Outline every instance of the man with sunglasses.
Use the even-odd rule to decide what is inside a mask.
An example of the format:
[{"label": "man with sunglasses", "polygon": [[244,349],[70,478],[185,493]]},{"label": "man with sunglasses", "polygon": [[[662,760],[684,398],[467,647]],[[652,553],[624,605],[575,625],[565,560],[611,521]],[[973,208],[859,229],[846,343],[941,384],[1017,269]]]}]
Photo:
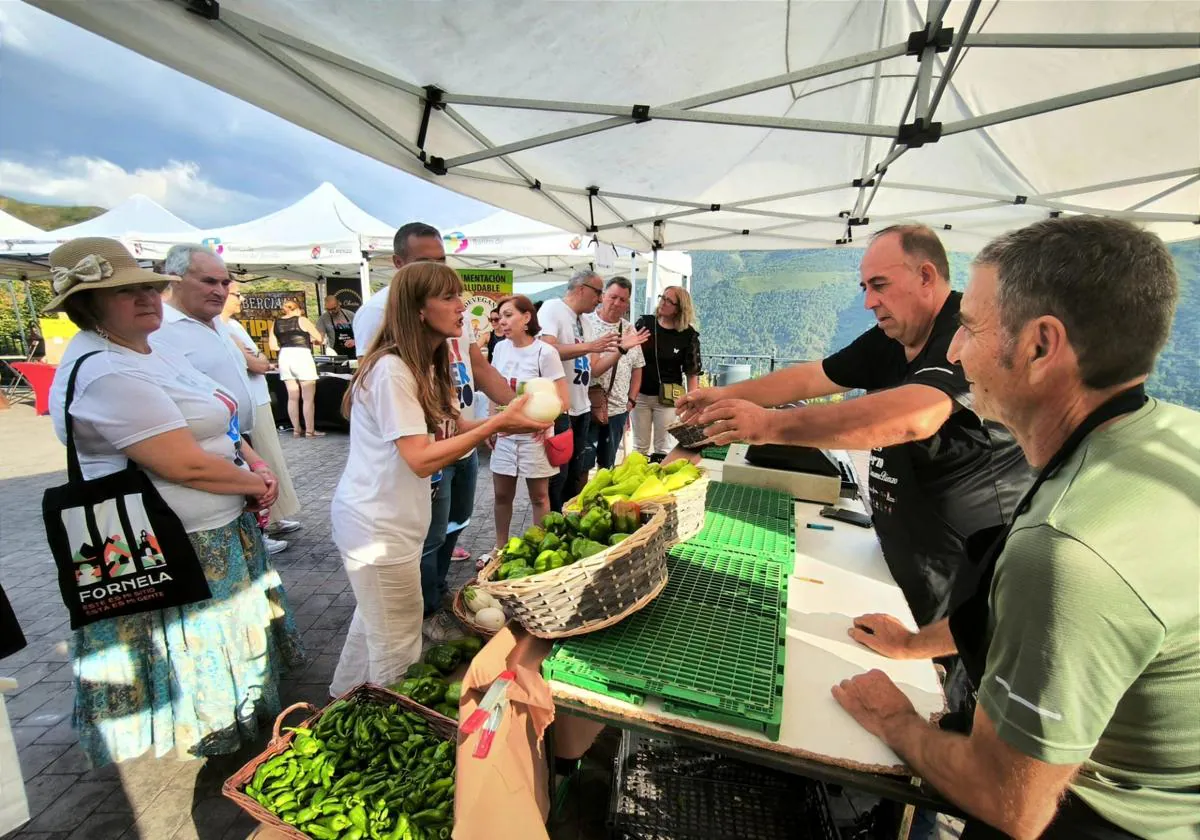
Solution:
[{"label": "man with sunglasses", "polygon": [[591,381],[592,355],[608,353],[617,350],[618,337],[611,333],[596,338],[581,316],[594,310],[600,302],[604,290],[602,278],[592,270],[583,269],[570,278],[564,298],[546,301],[538,312],[538,319],[542,329],[540,339],[556,348],[567,372],[570,403],[568,415],[561,416],[555,423],[555,433],[560,434],[570,429],[574,435],[571,461],[561,467],[559,475],[551,478],[549,491],[551,510],[560,511],[564,502],[578,494],[586,481],[585,456],[587,452],[591,406],[587,391]]}]

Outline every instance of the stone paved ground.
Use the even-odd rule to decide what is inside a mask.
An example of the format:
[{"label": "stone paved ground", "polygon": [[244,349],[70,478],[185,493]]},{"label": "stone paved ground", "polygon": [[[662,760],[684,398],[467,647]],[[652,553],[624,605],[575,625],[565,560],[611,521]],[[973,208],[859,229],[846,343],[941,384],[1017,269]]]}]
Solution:
[{"label": "stone paved ground", "polygon": [[[220,795],[220,786],[229,775],[262,748],[259,743],[231,757],[198,761],[144,759],[90,771],[70,724],[74,696],[68,652],[69,624],[57,590],[54,567],[46,545],[40,512],[42,491],[65,480],[65,456],[46,417],[36,417],[28,404],[0,412],[0,580],[12,603],[29,643],[26,649],[0,662],[0,675],[15,677],[21,688],[6,698],[30,806],[31,821],[4,840],[32,840],[243,840],[254,830],[254,822]],[[283,446],[303,508],[303,529],[289,536],[290,548],[275,558],[312,663],[280,685],[285,705],[303,700],[323,705],[354,606],[354,597],[330,539],[329,502],[346,458],[348,437],[331,433],[325,438],[298,441],[285,434]],[[476,555],[491,548],[494,538],[490,473],[481,471],[475,517],[459,543]],[[474,562],[455,562],[450,581],[457,587],[474,574]],[[531,516],[521,492],[514,516],[514,528],[526,528]]]}]

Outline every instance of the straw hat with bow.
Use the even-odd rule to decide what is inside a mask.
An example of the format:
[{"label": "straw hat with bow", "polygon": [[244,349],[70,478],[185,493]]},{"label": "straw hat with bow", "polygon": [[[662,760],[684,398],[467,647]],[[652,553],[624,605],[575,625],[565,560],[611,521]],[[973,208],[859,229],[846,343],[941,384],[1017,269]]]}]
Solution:
[{"label": "straw hat with bow", "polygon": [[54,291],[56,295],[45,308],[45,312],[56,312],[68,297],[78,292],[127,286],[153,284],[161,289],[177,278],[160,274],[141,268],[127,249],[118,240],[101,237],[84,237],[68,241],[51,252],[49,256]]}]

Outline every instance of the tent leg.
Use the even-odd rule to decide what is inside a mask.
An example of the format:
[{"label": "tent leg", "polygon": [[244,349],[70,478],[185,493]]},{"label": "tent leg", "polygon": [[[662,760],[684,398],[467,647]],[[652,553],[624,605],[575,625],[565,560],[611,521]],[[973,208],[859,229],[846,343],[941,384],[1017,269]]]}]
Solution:
[{"label": "tent leg", "polygon": [[632,286],[630,298],[630,304],[631,308],[630,315],[630,321],[635,323],[640,315],[638,311],[637,296],[637,252],[632,252],[630,258],[630,279]]},{"label": "tent leg", "polygon": [[23,354],[29,356],[30,346],[26,338],[26,334],[23,321],[23,311],[12,280],[6,280],[14,311],[14,317],[18,328]]},{"label": "tent leg", "polygon": [[650,288],[652,297],[648,302],[653,305],[657,295],[661,294],[661,290],[659,286],[658,257],[658,249],[654,248],[652,255],[651,276],[651,282],[648,284]]},{"label": "tent leg", "polygon": [[370,264],[368,254],[363,252],[360,264],[360,282],[361,296],[364,304],[371,294],[370,281]]}]

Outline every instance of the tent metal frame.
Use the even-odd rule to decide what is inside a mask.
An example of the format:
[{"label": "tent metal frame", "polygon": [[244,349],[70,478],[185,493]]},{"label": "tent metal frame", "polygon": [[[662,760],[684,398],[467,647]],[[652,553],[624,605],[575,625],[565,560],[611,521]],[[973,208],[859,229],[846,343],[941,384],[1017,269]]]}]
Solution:
[{"label": "tent metal frame", "polygon": [[[589,234],[626,229],[652,249],[666,247],[663,222],[726,212],[740,218],[716,217],[717,224],[684,223],[685,238],[670,242],[672,248],[726,241],[735,248],[737,239],[751,234],[796,242],[800,247],[851,243],[854,226],[865,224],[890,166],[903,154],[957,133],[986,131],[990,126],[1170,85],[1200,80],[1200,62],[942,124],[934,119],[944,96],[955,95],[953,74],[968,49],[1195,50],[1200,44],[1200,32],[1122,33],[984,33],[971,31],[982,0],[971,0],[957,31],[941,26],[951,0],[927,0],[924,29],[912,33],[906,43],[883,44],[885,27],[881,18],[878,49],[664,104],[578,102],[519,97],[498,97],[424,87],[310,43],[221,6],[218,0],[169,0],[181,14],[239,39],[344,111],[349,118],[369,127],[435,176],[452,176],[524,187],[542,196],[560,220],[564,217]],[[609,191],[603,185],[573,186],[547,184],[511,157],[516,153],[655,120],[714,124],[756,129],[828,133],[867,138],[861,177],[852,182],[710,203]],[[862,124],[709,110],[716,105],[860,68],[872,68],[869,78],[847,80],[872,84],[870,119]],[[887,181],[886,189],[929,192],[976,202],[919,211],[904,217],[961,216],[1014,204],[1026,204],[1055,213],[1094,213],[1143,222],[1180,222],[1200,225],[1200,214],[1157,212],[1141,209],[1197,181],[1197,172],[1190,170],[1116,183],[1171,181],[1162,190],[1124,210],[1113,210],[1062,201],[1067,195],[1099,191],[1104,185],[1052,194],[1003,195]],[[425,114],[412,139],[388,126],[333,81],[309,70],[298,56],[339,68],[415,99]],[[462,107],[532,110],[600,116],[604,119],[503,143],[495,143],[458,110]],[[916,58],[916,70],[902,126],[883,125],[873,121],[885,62]],[[775,201],[852,189],[858,190],[850,208],[830,217],[755,207]],[[444,120],[478,144],[479,150],[444,159],[424,146],[434,119]],[[844,227],[844,235],[835,240],[782,231],[802,223],[834,223]],[[27,0],[34,5],[71,20],[69,0]],[[872,138],[891,139],[889,150],[873,165],[869,164]],[[618,204],[624,200],[653,206],[657,212],[626,213]],[[488,161],[500,162],[511,175],[480,171],[470,165]],[[588,213],[582,213],[565,198],[587,197]],[[752,226],[746,216],[763,219],[763,225]],[[954,230],[971,229],[970,219]],[[1022,182],[1029,182],[1009,163]]]}]

